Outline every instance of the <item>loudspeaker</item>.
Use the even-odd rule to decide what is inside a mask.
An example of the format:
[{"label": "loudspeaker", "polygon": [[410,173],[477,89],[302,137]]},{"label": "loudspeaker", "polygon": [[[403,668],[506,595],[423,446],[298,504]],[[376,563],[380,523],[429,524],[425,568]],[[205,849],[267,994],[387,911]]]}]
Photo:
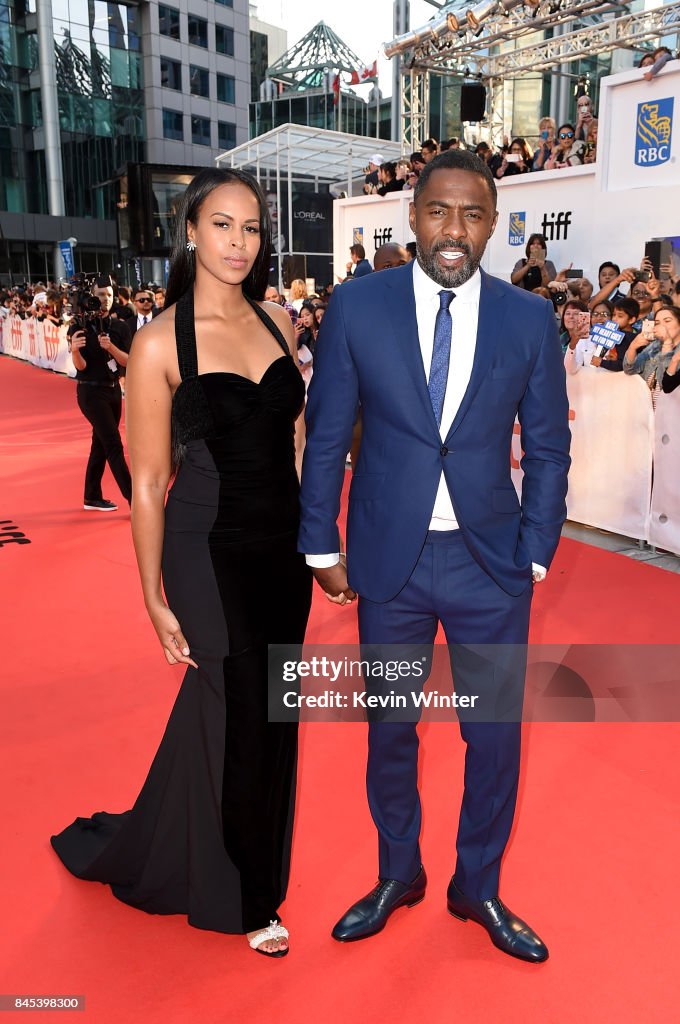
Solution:
[{"label": "loudspeaker", "polygon": [[476,83],[468,84],[466,83],[461,86],[460,109],[460,121],[478,122],[482,120],[485,114],[486,100],[486,88],[480,83]]}]

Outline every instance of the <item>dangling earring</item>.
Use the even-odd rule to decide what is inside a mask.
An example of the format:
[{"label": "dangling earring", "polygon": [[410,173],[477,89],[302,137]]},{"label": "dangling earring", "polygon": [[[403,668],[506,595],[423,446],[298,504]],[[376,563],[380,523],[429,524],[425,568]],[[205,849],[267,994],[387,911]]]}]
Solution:
[{"label": "dangling earring", "polygon": [[188,239],[186,244],[186,248],[188,252],[194,252],[197,248],[196,244],[193,240],[189,239]]}]

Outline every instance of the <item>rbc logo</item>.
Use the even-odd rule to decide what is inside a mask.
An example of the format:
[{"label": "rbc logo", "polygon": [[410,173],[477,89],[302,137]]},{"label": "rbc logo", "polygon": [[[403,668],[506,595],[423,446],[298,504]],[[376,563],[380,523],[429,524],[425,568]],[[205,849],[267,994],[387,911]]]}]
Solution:
[{"label": "rbc logo", "polygon": [[674,98],[670,97],[657,101],[638,104],[637,114],[635,164],[641,166],[657,166],[670,160],[671,150],[673,112]]},{"label": "rbc logo", "polygon": [[511,212],[509,216],[509,245],[515,246],[523,245],[525,240],[526,216],[526,212]]}]

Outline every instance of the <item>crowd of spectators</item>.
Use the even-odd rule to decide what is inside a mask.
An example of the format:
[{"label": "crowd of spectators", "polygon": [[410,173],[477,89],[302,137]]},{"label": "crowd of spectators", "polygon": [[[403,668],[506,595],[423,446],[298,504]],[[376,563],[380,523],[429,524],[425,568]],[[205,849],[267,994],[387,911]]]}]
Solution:
[{"label": "crowd of spectators", "polygon": [[[15,316],[25,320],[31,318],[40,321],[47,321],[58,327],[69,322],[79,313],[77,296],[89,289],[71,285],[39,281],[35,283],[23,283],[3,290],[0,294],[0,321],[9,316]],[[164,309],[165,289],[153,283],[135,289],[113,283],[114,302],[111,312],[112,317],[126,322],[131,335],[141,326]]]},{"label": "crowd of spectators", "polygon": [[[496,179],[501,180],[519,174],[546,171],[555,171],[569,167],[591,164],[597,160],[598,120],[591,96],[585,92],[577,97],[575,105],[575,123],[568,121],[558,125],[552,117],[540,118],[535,136],[506,138],[497,152],[485,141],[479,142],[474,148],[475,153],[487,164]],[[422,168],[440,153],[451,148],[467,148],[463,140],[455,137],[439,142],[433,138],[426,139],[419,150],[395,163],[385,161],[380,153],[373,154],[366,169],[364,192],[381,196],[414,188]],[[641,58],[638,63],[645,79],[651,80],[674,55],[667,47],[661,46]]]},{"label": "crowd of spectators", "polygon": [[[558,323],[566,370],[573,375],[585,366],[642,376],[652,391],[673,391],[680,381],[680,278],[674,262],[664,263],[657,267],[645,256],[638,267],[623,268],[608,259],[599,266],[596,294],[593,284],[571,266],[558,271],[549,259],[546,239],[540,234],[532,234],[528,240],[524,257],[517,262],[510,276],[513,284],[551,300]],[[596,325],[607,325],[618,333],[616,343],[607,349],[593,329]]]}]

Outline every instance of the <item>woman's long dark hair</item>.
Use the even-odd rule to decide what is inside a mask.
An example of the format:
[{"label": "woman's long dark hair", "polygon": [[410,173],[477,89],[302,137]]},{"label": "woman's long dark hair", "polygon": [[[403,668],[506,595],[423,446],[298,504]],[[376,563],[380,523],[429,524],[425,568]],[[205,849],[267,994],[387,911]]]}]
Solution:
[{"label": "woman's long dark hair", "polygon": [[174,228],[174,241],[166,294],[165,309],[175,303],[194,286],[195,278],[195,253],[187,250],[187,225],[197,223],[202,204],[213,190],[225,184],[242,184],[249,188],[257,198],[260,212],[260,248],[252,268],[242,285],[244,293],[253,300],[262,300],[269,281],[272,238],[271,221],[264,194],[255,178],[246,172],[231,168],[205,168],[195,176],[182,197],[178,208]]}]

